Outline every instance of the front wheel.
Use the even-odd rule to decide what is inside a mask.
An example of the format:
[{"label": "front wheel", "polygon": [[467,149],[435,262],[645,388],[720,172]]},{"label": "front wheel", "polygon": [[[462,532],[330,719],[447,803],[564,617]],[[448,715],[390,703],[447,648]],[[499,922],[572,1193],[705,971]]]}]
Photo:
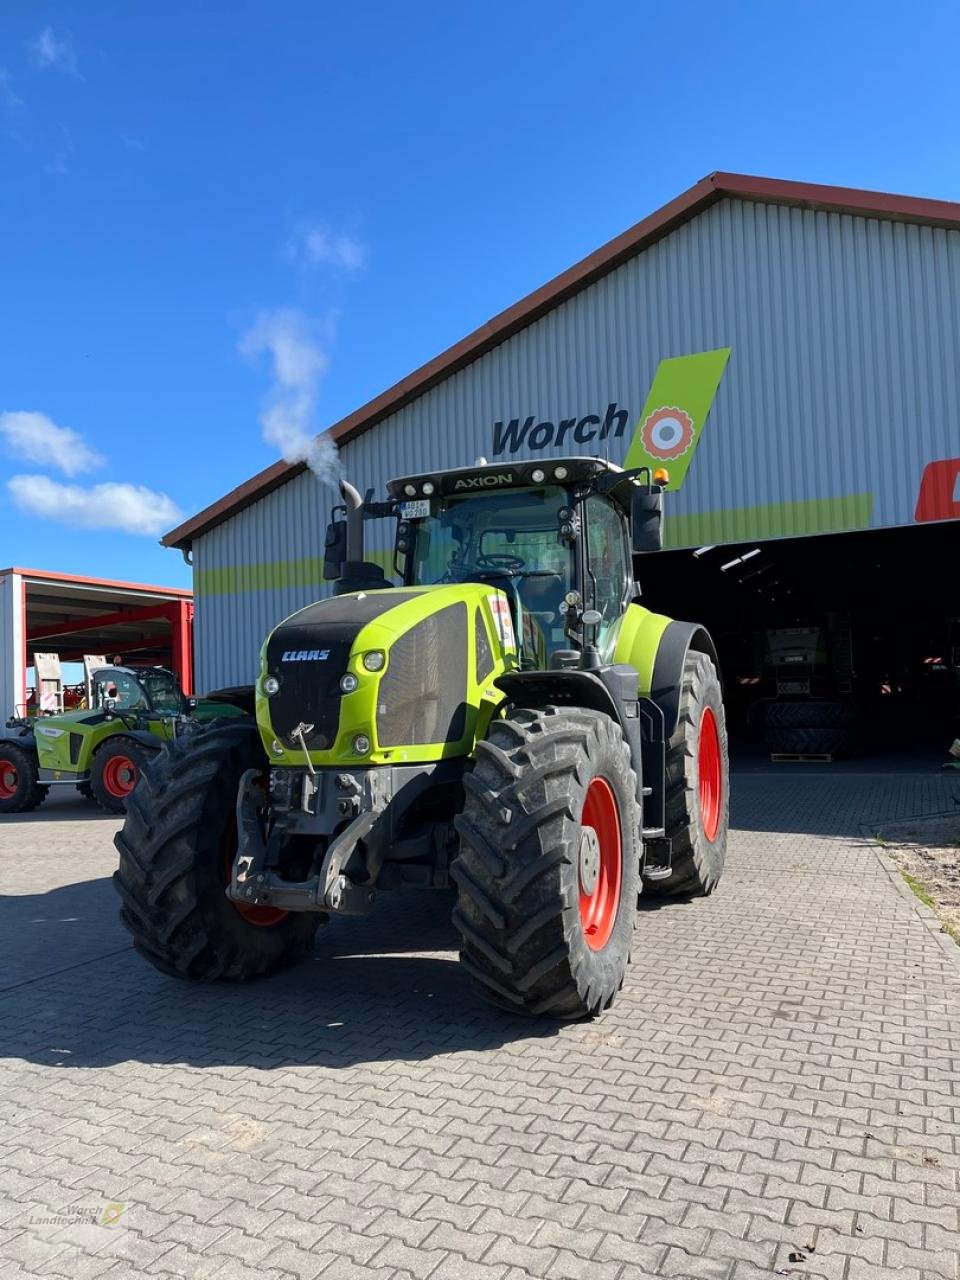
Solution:
[{"label": "front wheel", "polygon": [[114,739],[108,739],[96,752],[93,758],[89,785],[93,798],[100,807],[110,813],[120,814],[125,813],[128,799],[136,787],[144,767],[155,753],[151,751],[135,740],[120,736]]},{"label": "front wheel", "polygon": [[623,983],[630,955],[639,889],[639,805],[629,749],[619,726],[609,717],[593,710],[550,707],[539,710],[516,709],[508,718],[492,722],[487,739],[478,744],[475,768],[465,777],[466,801],[456,822],[462,848],[450,871],[459,889],[454,921],[461,935],[461,962],[487,1000],[518,1011],[567,1018],[592,1016],[609,1007]]},{"label": "front wheel", "polygon": [[645,888],[653,895],[709,895],[716,887],[723,873],[728,829],[729,773],[727,735],[721,689],[715,666],[708,655],[689,650],[684,663],[677,726],[666,748],[666,834],[672,843],[672,871],[668,879],[646,881]]},{"label": "front wheel", "polygon": [[24,812],[37,808],[46,797],[48,788],[38,782],[38,759],[33,751],[9,742],[0,742],[0,813]]},{"label": "front wheel", "polygon": [[141,784],[128,801],[126,821],[114,840],[121,856],[113,881],[121,900],[120,920],[132,934],[136,950],[164,974],[194,980],[245,980],[268,974],[300,957],[312,944],[318,916],[232,902],[225,893],[237,849],[236,802],[240,779],[249,768],[269,769],[253,722],[235,721],[176,739],[145,766]]}]

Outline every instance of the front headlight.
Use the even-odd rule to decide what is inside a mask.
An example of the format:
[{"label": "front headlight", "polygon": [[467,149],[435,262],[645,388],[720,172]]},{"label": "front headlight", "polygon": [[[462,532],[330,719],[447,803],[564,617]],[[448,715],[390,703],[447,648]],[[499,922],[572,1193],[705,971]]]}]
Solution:
[{"label": "front headlight", "polygon": [[371,650],[363,655],[362,664],[366,670],[372,672],[377,672],[383,669],[385,662],[385,652],[382,650]]},{"label": "front headlight", "polygon": [[269,675],[264,678],[262,685],[263,691],[266,696],[271,697],[278,693],[280,688],[280,683],[278,678],[273,675]]}]

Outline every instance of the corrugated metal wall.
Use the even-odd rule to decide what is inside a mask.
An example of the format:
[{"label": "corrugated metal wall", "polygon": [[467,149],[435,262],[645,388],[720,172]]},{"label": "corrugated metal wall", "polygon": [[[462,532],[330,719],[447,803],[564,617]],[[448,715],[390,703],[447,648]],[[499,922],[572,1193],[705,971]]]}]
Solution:
[{"label": "corrugated metal wall", "polygon": [[[469,464],[480,453],[494,461],[494,423],[532,416],[537,423],[606,412],[610,403],[628,411],[629,428],[606,442],[612,460],[621,461],[660,358],[731,346],[732,356],[683,490],[668,501],[679,542],[709,541],[721,525],[742,537],[832,528],[910,524],[924,463],[960,454],[960,232],[890,221],[725,199],[343,448],[347,473],[362,488],[414,470]],[[307,473],[195,541],[198,677],[201,688],[253,679],[259,642],[280,617],[316,597],[330,492]],[[561,450],[520,448],[514,457],[578,451],[569,438]],[[800,505],[781,521],[781,505]]]}]

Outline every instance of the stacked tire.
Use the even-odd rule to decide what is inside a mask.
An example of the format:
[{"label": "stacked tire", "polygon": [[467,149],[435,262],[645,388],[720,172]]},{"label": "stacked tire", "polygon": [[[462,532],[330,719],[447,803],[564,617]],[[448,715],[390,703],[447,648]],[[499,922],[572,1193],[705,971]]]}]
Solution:
[{"label": "stacked tire", "polygon": [[764,728],[766,745],[773,754],[842,755],[851,745],[855,708],[853,704],[844,700],[806,699],[793,701],[769,702],[764,709]]}]

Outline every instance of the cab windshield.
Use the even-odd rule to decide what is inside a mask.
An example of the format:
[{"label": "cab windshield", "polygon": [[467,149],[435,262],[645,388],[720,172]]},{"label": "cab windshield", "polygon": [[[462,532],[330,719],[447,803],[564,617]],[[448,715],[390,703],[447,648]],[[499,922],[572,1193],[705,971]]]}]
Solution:
[{"label": "cab windshield", "polygon": [[162,714],[179,714],[181,707],[180,692],[175,679],[170,673],[163,671],[142,671],[135,674],[118,669],[102,669],[94,675],[94,702],[96,707],[102,708],[105,699],[111,699],[116,709],[121,711],[142,712],[156,711]]},{"label": "cab windshield", "polygon": [[548,653],[565,646],[562,608],[564,597],[574,586],[573,550],[559,541],[559,511],[570,502],[565,491],[556,486],[531,490],[516,490],[432,500],[431,515],[415,522],[411,581],[422,584],[485,581],[507,592],[519,614],[525,650],[542,661]]},{"label": "cab windshield", "polygon": [[139,676],[150,701],[152,709],[161,713],[178,714],[181,709],[181,694],[176,680],[170,673],[163,671],[145,671]]}]

